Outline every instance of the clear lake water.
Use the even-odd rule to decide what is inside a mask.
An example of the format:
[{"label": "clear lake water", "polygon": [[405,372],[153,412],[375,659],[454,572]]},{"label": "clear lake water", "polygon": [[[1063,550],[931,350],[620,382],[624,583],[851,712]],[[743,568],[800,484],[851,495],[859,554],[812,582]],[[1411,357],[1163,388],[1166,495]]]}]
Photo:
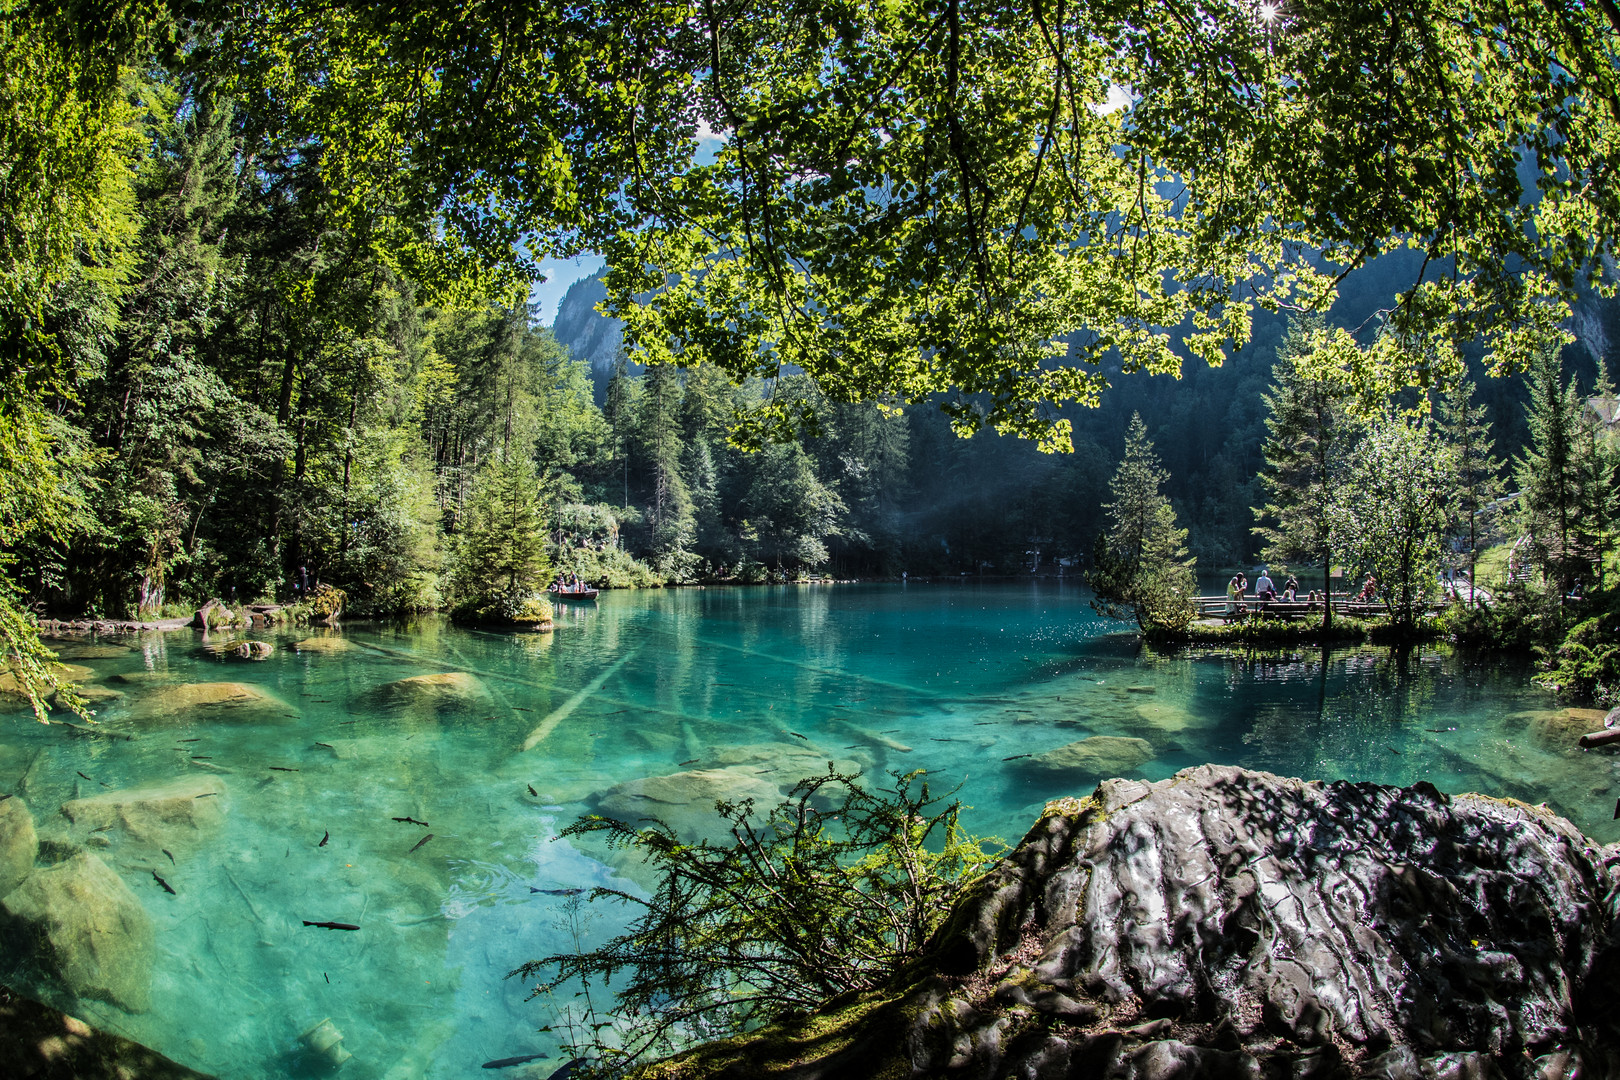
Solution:
[{"label": "clear lake water", "polygon": [[[1131,772],[1155,780],[1204,761],[1237,764],[1295,776],[1411,783],[1545,802],[1603,843],[1619,839],[1620,757],[1574,749],[1578,723],[1529,683],[1529,667],[1429,648],[1402,654],[1374,648],[1252,657],[1214,649],[1155,655],[1091,612],[1084,588],[1051,584],[913,585],[776,586],[604,593],[596,604],[562,604],[553,634],[514,634],[456,628],[441,620],[246,634],[277,647],[262,663],[218,660],[194,630],[59,645],[67,661],[91,669],[99,722],[128,741],[35,724],[23,711],[0,715],[0,790],[24,797],[43,837],[85,846],[121,876],[155,921],[157,953],[148,1012],[70,998],[18,956],[0,958],[0,979],[205,1072],[231,1077],[303,1075],[298,1035],[326,1017],[343,1034],[349,1080],[466,1077],[490,1059],[544,1053],[559,1066],[554,1007],[505,974],[522,961],[598,940],[619,927],[623,909],[596,905],[582,927],[572,890],[603,884],[640,889],[632,868],[554,837],[619,783],[706,771],[748,793],[788,786],[807,765],[830,759],[870,775],[924,768],[937,790],[958,786],[970,830],[1015,842],[1050,797],[1090,792],[1098,775],[1056,776],[1029,768],[1028,757],[1092,735],[1145,739],[1154,755]],[[148,835],[72,822],[59,809],[71,800],[200,776],[217,780],[219,811],[203,829]],[[305,920],[359,924],[354,932],[303,926]],[[696,821],[703,798],[673,815]],[[185,689],[225,682],[245,689]]]}]

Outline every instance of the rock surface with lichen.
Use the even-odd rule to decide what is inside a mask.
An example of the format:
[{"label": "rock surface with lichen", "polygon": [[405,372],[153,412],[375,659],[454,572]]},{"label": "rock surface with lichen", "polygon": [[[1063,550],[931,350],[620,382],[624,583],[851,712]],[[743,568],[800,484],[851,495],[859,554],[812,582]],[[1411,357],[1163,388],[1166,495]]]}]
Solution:
[{"label": "rock surface with lichen", "polygon": [[643,1070],[645,1077],[970,1078],[1173,1080],[1177,1078],[1379,1078],[1383,1080],[1565,1080],[1620,1077],[1620,932],[1620,845],[1599,848],[1567,822],[1539,808],[1475,795],[1448,797],[1432,787],[1306,782],[1224,766],[1201,766],[1156,783],[1107,780],[1088,798],[1055,801],[1012,853],[952,910],[925,961],[878,993],[835,1000],[814,1014],[696,1049]]}]

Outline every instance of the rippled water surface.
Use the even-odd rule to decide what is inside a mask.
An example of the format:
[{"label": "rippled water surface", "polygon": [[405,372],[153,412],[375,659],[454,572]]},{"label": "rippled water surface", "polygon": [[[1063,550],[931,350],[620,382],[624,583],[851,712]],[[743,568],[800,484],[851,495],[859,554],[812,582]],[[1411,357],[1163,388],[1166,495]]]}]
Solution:
[{"label": "rippled water surface", "polygon": [[[1583,718],[1567,716],[1527,683],[1527,671],[1445,655],[1364,650],[1259,659],[1221,653],[1145,654],[1090,612],[1083,590],[1050,585],[774,587],[604,594],[599,604],[565,607],[553,635],[516,635],[456,629],[442,623],[251,635],[276,644],[272,658],[254,663],[215,660],[192,630],[121,641],[128,651],[63,644],[65,658],[92,670],[101,723],[134,739],[108,739],[0,715],[0,791],[22,795],[54,852],[82,844],[120,875],[157,925],[150,1011],[133,1014],[101,1001],[72,1002],[13,955],[0,973],[10,982],[202,1070],[235,1077],[299,1073],[297,1035],[329,1016],[353,1056],[341,1073],[351,1079],[464,1076],[490,1058],[555,1052],[548,1007],[503,975],[522,960],[570,947],[567,889],[636,882],[554,835],[581,812],[652,804],[634,794],[658,794],[677,825],[696,829],[717,790],[760,795],[829,759],[870,772],[924,768],[941,783],[959,784],[973,830],[1015,840],[1048,797],[1089,791],[1099,777],[1032,770],[1029,756],[1097,734],[1145,739],[1154,756],[1129,771],[1154,780],[1200,762],[1236,763],[1299,776],[1433,784],[1547,803],[1602,841],[1615,840],[1616,758],[1573,749]],[[99,827],[60,812],[69,801],[180,779],[214,780],[219,810],[192,826]],[[589,940],[610,931],[619,913],[606,910],[583,930]],[[353,933],[302,926],[304,920],[359,924]],[[449,672],[465,676],[426,686],[398,681]],[[673,774],[675,780],[614,792],[614,785]],[[184,689],[224,681],[247,689]]]}]

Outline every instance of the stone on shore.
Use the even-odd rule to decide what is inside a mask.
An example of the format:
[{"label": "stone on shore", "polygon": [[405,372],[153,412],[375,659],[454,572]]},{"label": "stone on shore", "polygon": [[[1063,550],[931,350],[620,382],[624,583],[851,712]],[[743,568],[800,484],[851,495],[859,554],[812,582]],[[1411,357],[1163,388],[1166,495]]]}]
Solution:
[{"label": "stone on shore", "polygon": [[215,776],[187,776],[166,783],[106,792],[65,803],[61,811],[76,828],[89,830],[118,828],[133,840],[158,847],[181,848],[206,840],[224,821],[226,785]]},{"label": "stone on shore", "polygon": [[1553,1080],[1620,1076],[1620,844],[1600,849],[1562,819],[1535,807],[1474,795],[1447,797],[1425,783],[1403,789],[1369,784],[1307,782],[1208,764],[1156,783],[1105,780],[1090,797],[1055,800],[1012,853],[957,903],[922,960],[874,991],[835,1001],[822,1010],[689,1051],[643,1070],[641,1080],[768,1076],[786,1080],[948,1077],[1038,1080],[1230,1080],[1287,1077],[1333,1080]]},{"label": "stone on shore", "polygon": [[0,902],[0,919],[9,938],[29,951],[35,960],[58,977],[66,989],[77,997],[104,1000],[133,1013],[148,1009],[150,982],[155,950],[155,930],[150,916],[123,880],[92,853],[81,852],[62,862],[37,870]]},{"label": "stone on shore", "polygon": [[747,798],[755,800],[755,818],[761,818],[781,801],[781,790],[778,785],[742,767],[692,770],[631,780],[613,786],[599,796],[596,807],[598,813],[635,825],[641,818],[659,818],[685,840],[692,841],[705,837],[716,838],[722,834],[722,820],[716,811],[716,802],[720,800],[737,801]]},{"label": "stone on shore", "polygon": [[0,899],[10,893],[32,872],[39,848],[38,838],[32,817],[23,799],[18,796],[0,801]]},{"label": "stone on shore", "polygon": [[1151,744],[1142,739],[1113,736],[1094,736],[1058,747],[1036,755],[1022,763],[1031,768],[1073,774],[1078,777],[1102,777],[1126,774],[1156,756]]}]

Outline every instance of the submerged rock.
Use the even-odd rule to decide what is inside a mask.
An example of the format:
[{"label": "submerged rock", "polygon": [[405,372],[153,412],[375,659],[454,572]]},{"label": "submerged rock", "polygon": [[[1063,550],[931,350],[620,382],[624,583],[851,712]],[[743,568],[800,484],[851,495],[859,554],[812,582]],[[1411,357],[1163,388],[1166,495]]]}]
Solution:
[{"label": "submerged rock", "polygon": [[0,802],[0,897],[4,897],[16,887],[32,872],[38,853],[39,843],[32,816],[21,797],[12,797]]},{"label": "submerged rock", "polygon": [[292,647],[299,652],[331,653],[347,650],[352,647],[348,640],[336,634],[314,636],[295,642]]},{"label": "submerged rock", "polygon": [[1125,774],[1156,756],[1151,744],[1142,739],[1113,736],[1095,736],[1064,745],[1033,756],[1027,762],[1028,767],[1055,772],[1070,772],[1089,777],[1097,777]]},{"label": "submerged rock", "polygon": [[204,839],[224,822],[226,784],[214,776],[191,776],[160,784],[107,792],[65,803],[61,812],[77,827],[89,829],[119,828],[134,840],[161,847],[180,848]]},{"label": "submerged rock", "polygon": [[[74,688],[74,692],[87,704],[93,707],[118,701],[126,697],[123,692],[108,687],[97,685],[83,685]],[[54,708],[62,708],[61,699],[61,692],[56,692],[51,697],[51,702]]]},{"label": "submerged rock", "polygon": [[437,708],[486,703],[489,699],[488,690],[478,678],[465,672],[447,672],[409,677],[379,686],[373,695],[386,704],[395,707],[420,707]]},{"label": "submerged rock", "polygon": [[715,809],[717,800],[739,801],[749,797],[755,801],[757,814],[761,816],[781,802],[780,787],[742,767],[693,770],[637,779],[615,785],[597,798],[597,813],[635,824],[642,818],[655,817],[665,822],[685,840],[718,835],[722,821]]},{"label": "submerged rock", "polygon": [[1605,712],[1597,709],[1567,708],[1534,712],[1527,715],[1531,730],[1544,741],[1569,749],[1574,749],[1580,736],[1604,728]]},{"label": "submerged rock", "polygon": [[167,720],[185,721],[198,718],[199,714],[221,719],[246,719],[264,714],[288,710],[285,704],[257,686],[238,682],[186,683],[155,688],[135,706],[132,716],[144,721]]},{"label": "submerged rock", "polygon": [[848,774],[858,774],[865,770],[861,761],[847,757],[838,757],[809,746],[778,743],[763,743],[711,748],[705,756],[705,763],[728,769],[749,772],[777,786],[784,795],[803,779],[824,775],[830,762],[837,771]]},{"label": "submerged rock", "polygon": [[33,1080],[210,1080],[204,1076],[128,1039],[95,1029],[77,1018],[15,994],[0,994],[0,1075]]},{"label": "submerged rock", "polygon": [[152,920],[128,886],[96,856],[82,852],[62,862],[37,870],[0,902],[0,917],[8,934],[76,996],[104,1000],[132,1012],[144,1012],[148,1006],[155,936]]},{"label": "submerged rock", "polygon": [[63,660],[110,659],[125,657],[133,651],[129,646],[113,644],[100,643],[96,644],[74,644],[52,646],[58,657]]},{"label": "submerged rock", "polygon": [[[23,688],[21,683],[13,673],[7,671],[0,674],[0,710],[21,710],[31,708],[29,699]],[[95,677],[95,673],[90,667],[68,663],[57,663],[52,665],[53,672],[59,682],[66,683],[83,683]]]},{"label": "submerged rock", "polygon": [[1401,789],[1370,784],[1307,783],[1225,766],[1201,766],[1156,783],[1107,780],[1089,798],[1056,800],[1008,858],[952,910],[925,963],[876,992],[651,1066],[644,1077],[926,1077],[1155,1080],[1275,1077],[1540,1080],[1620,1076],[1620,1015],[1611,1007],[1620,986],[1620,844],[1599,850],[1563,819],[1525,805],[1473,795],[1448,798],[1427,784]]}]

